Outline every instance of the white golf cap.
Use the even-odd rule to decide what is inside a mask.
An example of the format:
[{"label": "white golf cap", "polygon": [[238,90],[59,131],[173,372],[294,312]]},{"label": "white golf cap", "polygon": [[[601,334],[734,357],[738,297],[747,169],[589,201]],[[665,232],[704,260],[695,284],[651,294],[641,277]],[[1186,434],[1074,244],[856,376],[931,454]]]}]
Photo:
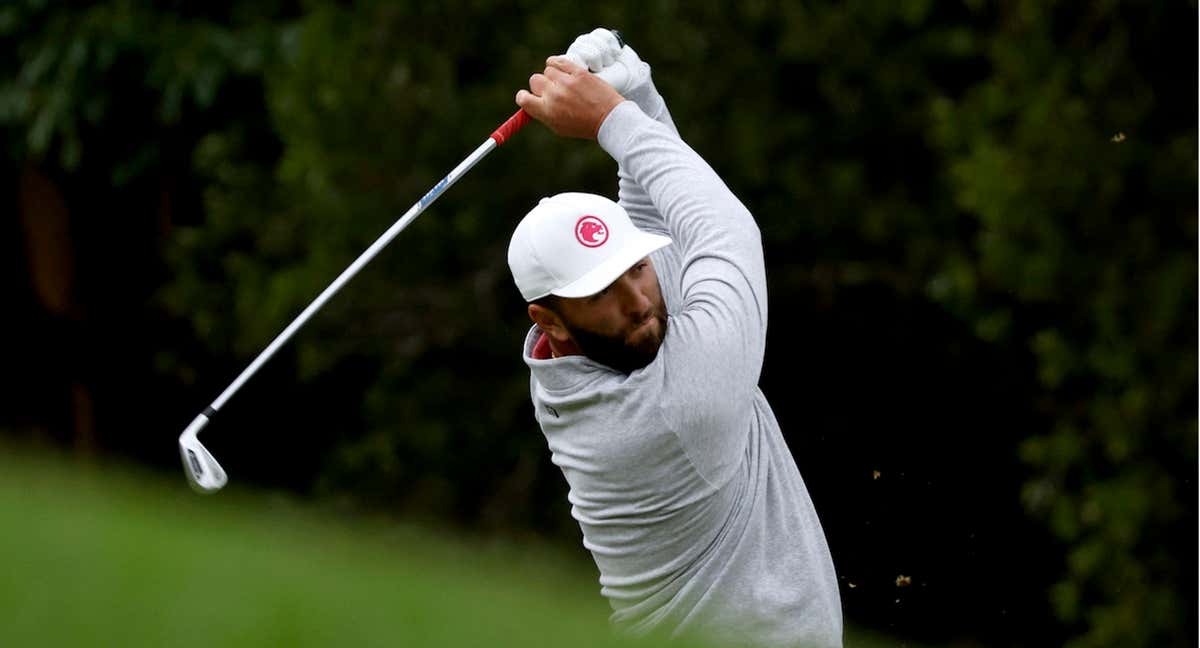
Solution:
[{"label": "white golf cap", "polygon": [[542,200],[519,223],[512,236],[508,252],[508,261],[515,283],[526,301],[533,301],[551,294],[562,297],[582,297],[594,294],[604,289],[645,256],[671,243],[670,238],[641,231],[634,226],[623,208],[605,197],[585,193],[562,193]]}]

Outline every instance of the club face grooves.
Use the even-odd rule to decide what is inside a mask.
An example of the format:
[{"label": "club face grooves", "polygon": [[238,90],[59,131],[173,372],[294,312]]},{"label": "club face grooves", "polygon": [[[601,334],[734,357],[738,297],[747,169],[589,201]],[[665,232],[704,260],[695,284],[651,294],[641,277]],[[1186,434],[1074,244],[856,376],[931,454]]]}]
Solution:
[{"label": "club face grooves", "polygon": [[191,468],[196,479],[198,480],[203,477],[204,471],[199,460],[191,449],[185,449],[187,453],[187,457]]},{"label": "club face grooves", "polygon": [[179,451],[185,474],[191,487],[196,491],[203,494],[211,494],[221,489],[227,482],[226,474],[220,465],[197,438],[197,433],[203,429],[209,420],[207,412],[196,417],[179,437]]},{"label": "club face grooves", "polygon": [[210,494],[219,491],[226,483],[227,479],[223,469],[200,443],[192,437],[180,440],[180,452],[185,474],[191,487],[196,491],[203,494]]}]

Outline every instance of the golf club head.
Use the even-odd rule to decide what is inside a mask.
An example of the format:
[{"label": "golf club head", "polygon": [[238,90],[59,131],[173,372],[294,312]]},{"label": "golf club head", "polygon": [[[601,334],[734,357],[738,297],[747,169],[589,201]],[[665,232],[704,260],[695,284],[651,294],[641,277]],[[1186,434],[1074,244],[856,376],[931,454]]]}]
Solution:
[{"label": "golf club head", "polygon": [[192,488],[200,493],[211,494],[222,488],[227,482],[227,475],[212,455],[198,440],[197,434],[208,422],[208,418],[202,413],[191,423],[179,437],[180,451],[185,473]]}]

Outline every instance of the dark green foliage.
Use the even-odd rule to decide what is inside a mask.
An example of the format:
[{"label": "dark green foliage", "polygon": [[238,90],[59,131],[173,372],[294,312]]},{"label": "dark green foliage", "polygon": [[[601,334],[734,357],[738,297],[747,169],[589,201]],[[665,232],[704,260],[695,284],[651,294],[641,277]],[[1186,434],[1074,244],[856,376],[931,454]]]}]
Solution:
[{"label": "dark green foliage", "polygon": [[[164,255],[170,270],[153,306],[190,331],[157,356],[157,376],[212,395],[367,245],[516,108],[511,97],[544,59],[596,24],[617,26],[651,65],[682,133],[750,207],[764,229],[776,322],[849,303],[850,295],[879,294],[916,312],[949,314],[967,333],[929,352],[944,359],[975,345],[1025,368],[1009,406],[1027,425],[1010,431],[997,465],[1022,465],[1024,487],[1010,495],[1060,543],[1062,559],[1038,590],[1075,646],[1172,646],[1195,638],[1196,444],[1196,8],[1176,3],[904,2],[800,3],[608,2],[588,12],[566,3],[289,3],[227,2],[206,10],[152,9],[127,1],[76,9],[32,0],[0,7],[0,119],[11,164],[33,163],[69,177],[97,177],[117,188],[156,178],[167,168],[186,180]],[[251,472],[290,425],[307,426],[305,469],[259,476],[323,494],[347,494],[474,525],[530,528],[573,536],[560,477],[549,463],[527,402],[527,374],[517,355],[527,319],[504,262],[510,228],[539,197],[570,189],[615,193],[611,161],[594,145],[560,141],[534,124],[455,186],[297,337],[280,362],[274,392],[255,392],[260,424],[227,421],[231,447],[252,444],[239,467]],[[803,369],[798,359],[768,355],[767,373]],[[957,364],[963,381],[988,385],[987,369]]]}]

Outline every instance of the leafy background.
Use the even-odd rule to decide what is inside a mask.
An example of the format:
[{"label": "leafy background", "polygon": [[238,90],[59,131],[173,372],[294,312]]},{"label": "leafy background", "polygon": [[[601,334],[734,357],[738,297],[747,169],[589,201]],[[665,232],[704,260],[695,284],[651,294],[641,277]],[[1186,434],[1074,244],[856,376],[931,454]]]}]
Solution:
[{"label": "leafy background", "polygon": [[[819,510],[838,570],[847,619],[902,639],[972,645],[1162,646],[1196,642],[1196,190],[1196,3],[1050,2],[615,2],[587,8],[556,2],[101,2],[79,5],[22,0],[0,7],[0,120],[4,149],[3,288],[10,297],[2,323],[7,372],[0,421],[6,439],[67,447],[78,462],[117,457],[174,472],[176,435],[332,278],[513,110],[512,96],[544,59],[596,24],[618,27],[653,69],[682,133],[753,211],[764,233],[773,311],[763,383]],[[558,473],[533,422],[519,346],[527,322],[503,258],[512,225],[541,196],[572,189],[616,194],[612,163],[594,144],[559,140],[534,124],[468,174],[347,288],[225,408],[204,439],[240,485],[291,491],[305,500],[391,514],[484,537],[545,541],[583,555]]]}]

